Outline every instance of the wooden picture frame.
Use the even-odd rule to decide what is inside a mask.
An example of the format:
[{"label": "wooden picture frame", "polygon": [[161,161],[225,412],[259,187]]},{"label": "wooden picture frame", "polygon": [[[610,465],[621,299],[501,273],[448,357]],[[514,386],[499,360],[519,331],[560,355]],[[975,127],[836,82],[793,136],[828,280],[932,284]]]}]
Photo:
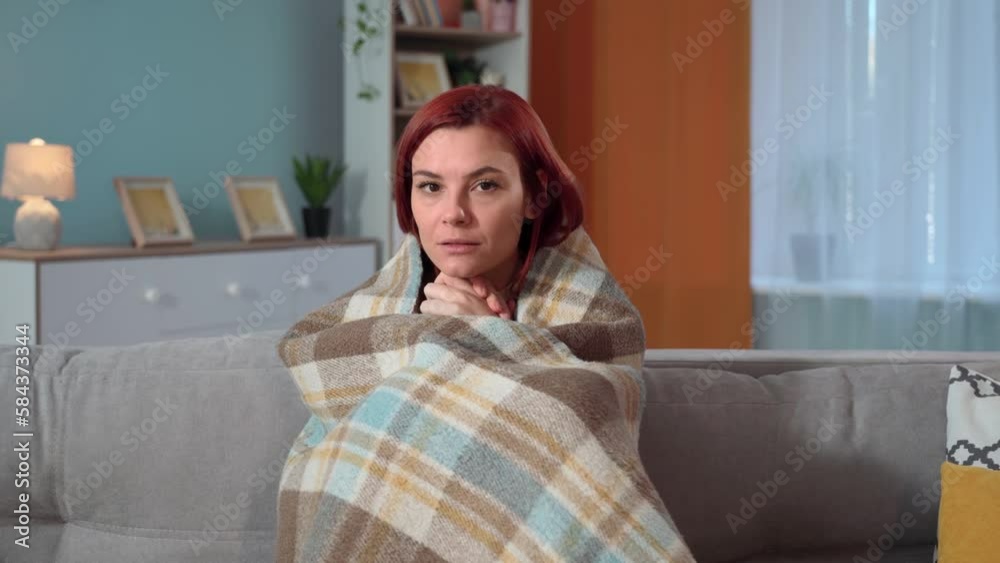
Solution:
[{"label": "wooden picture frame", "polygon": [[298,235],[290,215],[277,178],[268,176],[226,176],[225,186],[239,229],[241,239],[248,242],[258,240],[289,240],[296,239]]},{"label": "wooden picture frame", "polygon": [[122,204],[134,245],[140,248],[148,246],[186,244],[193,244],[194,238],[192,230],[171,178],[167,177],[114,177],[113,182]]},{"label": "wooden picture frame", "polygon": [[397,94],[402,108],[413,109],[418,108],[428,101],[452,87],[443,53],[419,52],[396,52],[395,63]]}]

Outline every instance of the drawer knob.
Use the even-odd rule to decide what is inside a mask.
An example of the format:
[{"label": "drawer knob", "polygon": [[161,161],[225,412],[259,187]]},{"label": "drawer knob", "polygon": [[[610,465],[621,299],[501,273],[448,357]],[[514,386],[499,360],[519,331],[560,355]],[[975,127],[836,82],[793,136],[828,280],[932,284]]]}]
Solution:
[{"label": "drawer knob", "polygon": [[146,302],[155,304],[159,302],[161,296],[160,291],[156,288],[147,288],[144,292],[143,297]]},{"label": "drawer knob", "polygon": [[226,285],[225,290],[227,294],[233,297],[237,297],[240,295],[241,291],[240,285],[236,282],[231,282]]},{"label": "drawer knob", "polygon": [[308,288],[311,282],[310,278],[308,274],[304,274],[296,280],[296,285],[301,288]]}]

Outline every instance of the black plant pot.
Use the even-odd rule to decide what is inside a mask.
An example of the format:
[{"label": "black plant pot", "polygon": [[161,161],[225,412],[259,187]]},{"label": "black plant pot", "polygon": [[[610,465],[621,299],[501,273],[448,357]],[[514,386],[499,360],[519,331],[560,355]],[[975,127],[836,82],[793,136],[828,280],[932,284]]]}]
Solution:
[{"label": "black plant pot", "polygon": [[306,238],[323,238],[327,237],[329,229],[330,207],[324,207],[316,208],[312,207],[303,207],[302,212],[305,229]]}]

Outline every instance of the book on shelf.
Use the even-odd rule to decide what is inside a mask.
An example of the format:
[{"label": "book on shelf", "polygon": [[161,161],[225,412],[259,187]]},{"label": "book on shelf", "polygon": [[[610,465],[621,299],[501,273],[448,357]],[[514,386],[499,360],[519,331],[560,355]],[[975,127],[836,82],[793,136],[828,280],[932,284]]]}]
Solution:
[{"label": "book on shelf", "polygon": [[427,4],[431,15],[432,21],[432,26],[439,27],[443,26],[443,19],[438,1],[439,0],[422,0]]},{"label": "book on shelf", "polygon": [[410,26],[417,26],[422,24],[414,5],[411,0],[399,0],[403,23]]},{"label": "book on shelf", "polygon": [[441,27],[443,24],[443,20],[437,0],[400,0],[400,7],[403,18],[403,22],[407,25],[430,27]]}]

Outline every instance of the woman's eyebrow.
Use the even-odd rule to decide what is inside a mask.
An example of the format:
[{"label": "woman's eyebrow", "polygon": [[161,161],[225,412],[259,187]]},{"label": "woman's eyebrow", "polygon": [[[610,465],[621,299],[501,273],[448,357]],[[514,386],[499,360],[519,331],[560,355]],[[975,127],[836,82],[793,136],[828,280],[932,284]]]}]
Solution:
[{"label": "woman's eyebrow", "polygon": [[[477,176],[487,173],[492,173],[503,174],[503,171],[492,166],[487,165],[479,168],[466,175],[466,178]],[[413,176],[417,176],[420,175],[435,179],[440,179],[443,177],[431,171],[423,170],[418,170],[413,172]]]}]

